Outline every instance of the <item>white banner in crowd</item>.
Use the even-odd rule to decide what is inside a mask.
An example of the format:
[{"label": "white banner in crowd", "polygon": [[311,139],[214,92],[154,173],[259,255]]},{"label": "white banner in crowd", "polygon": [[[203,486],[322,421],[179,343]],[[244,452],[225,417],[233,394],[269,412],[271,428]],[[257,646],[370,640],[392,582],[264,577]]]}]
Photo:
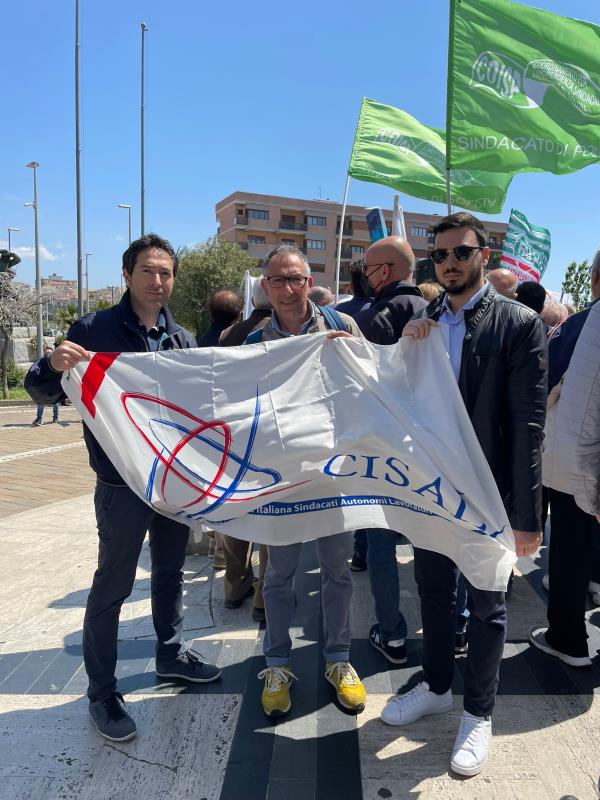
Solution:
[{"label": "white banner in crowd", "polygon": [[464,408],[447,355],[444,333],[438,328],[425,343],[406,339],[394,346],[378,346],[356,338],[328,340],[325,333],[245,346],[135,354],[95,354],[63,377],[63,387],[106,453],[133,491],[160,512],[192,526],[203,524],[239,538],[272,545],[293,543],[360,528],[387,528],[404,533],[413,544],[449,556],[477,588],[503,590],[515,560],[514,539],[497,488]]}]

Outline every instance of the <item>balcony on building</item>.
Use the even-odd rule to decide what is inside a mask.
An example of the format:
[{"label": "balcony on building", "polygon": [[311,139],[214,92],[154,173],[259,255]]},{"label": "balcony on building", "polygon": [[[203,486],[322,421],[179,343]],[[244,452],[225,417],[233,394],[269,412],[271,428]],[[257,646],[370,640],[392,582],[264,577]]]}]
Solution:
[{"label": "balcony on building", "polygon": [[[344,236],[353,236],[353,228],[352,221],[345,221],[342,234]],[[339,235],[340,231],[340,221],[338,221],[336,225],[336,234]]]},{"label": "balcony on building", "polygon": [[296,231],[307,231],[307,225],[303,222],[299,222],[295,216],[282,214],[279,223],[279,230]]}]

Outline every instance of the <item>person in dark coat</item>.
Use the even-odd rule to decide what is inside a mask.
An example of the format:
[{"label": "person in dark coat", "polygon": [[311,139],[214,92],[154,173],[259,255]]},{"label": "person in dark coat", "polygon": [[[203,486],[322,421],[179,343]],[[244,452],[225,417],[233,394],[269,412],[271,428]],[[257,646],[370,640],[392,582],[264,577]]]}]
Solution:
[{"label": "person in dark coat", "polygon": [[427,305],[419,289],[412,281],[415,260],[413,252],[408,242],[400,237],[392,236],[379,240],[370,246],[365,254],[363,272],[373,299],[370,305],[355,315],[355,319],[365,338],[376,344],[395,344],[401,336],[403,328],[412,316]]},{"label": "person in dark coat", "polygon": [[[490,254],[483,223],[465,211],[443,218],[434,230],[434,249],[431,256],[436,266],[436,278],[446,291],[408,323],[403,333],[416,343],[427,338],[433,326],[446,325],[449,358],[466,410],[502,497],[513,533],[517,556],[533,555],[541,543],[541,447],[545,420],[547,389],[547,345],[541,317],[517,302],[500,296],[483,276]],[[444,555],[420,548],[414,548],[415,576],[419,591],[423,632],[423,681],[407,693],[394,697],[381,712],[382,721],[392,725],[409,725],[425,715],[448,712],[453,706],[451,686],[454,670],[455,617],[458,566]],[[483,591],[466,581],[469,599],[468,655],[465,663],[464,708],[451,759],[451,770],[466,777],[478,774],[486,764],[492,737],[491,715],[494,708],[506,631],[506,604],[504,591]]]},{"label": "person in dark coat", "polygon": [[[132,591],[139,557],[147,530],[152,564],[151,584],[152,614],[157,637],[156,654],[156,673],[161,677],[178,678],[194,683],[209,682],[218,679],[222,670],[201,660],[183,642],[183,567],[189,531],[187,527],[156,512],[130,489],[84,423],[84,435],[91,466],[97,476],[94,500],[99,538],[98,565],[88,597],[83,627],[83,657],[88,679],[89,714],[100,734],[111,741],[127,741],[136,735],[136,724],[127,712],[115,678],[119,617],[122,604]],[[167,306],[177,271],[178,259],[170,243],[152,232],[131,243],[123,255],[123,276],[127,289],[119,304],[108,309],[90,313],[76,321],[69,329],[66,340],[32,366],[26,376],[25,387],[35,402],[50,405],[66,397],[61,385],[63,372],[90,358],[90,352],[146,352],[196,347],[195,339],[190,333],[176,324]]]},{"label": "person in dark coat", "polygon": [[242,311],[243,301],[239,293],[233,289],[227,288],[221,288],[212,293],[208,300],[208,308],[212,321],[211,325],[204,335],[198,341],[198,347],[218,347],[220,338],[224,330],[239,320]]},{"label": "person in dark coat", "polygon": [[358,266],[353,266],[350,271],[352,290],[353,295],[351,299],[338,303],[335,308],[339,312],[355,317],[357,313],[363,310],[369,306],[371,301],[370,294],[370,290],[364,277],[362,267]]},{"label": "person in dark coat", "polygon": [[246,320],[235,322],[223,331],[220,337],[219,342],[220,346],[236,346],[241,345],[245,342],[247,335],[257,328],[263,326],[271,317],[272,306],[268,297],[262,288],[260,279],[256,279],[252,288],[252,301],[253,309],[250,315]]}]

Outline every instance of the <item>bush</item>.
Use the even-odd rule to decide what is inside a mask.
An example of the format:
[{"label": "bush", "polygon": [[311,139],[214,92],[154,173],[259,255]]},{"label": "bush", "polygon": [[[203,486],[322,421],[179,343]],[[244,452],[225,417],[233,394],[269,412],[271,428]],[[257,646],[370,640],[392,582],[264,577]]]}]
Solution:
[{"label": "bush", "polygon": [[24,379],[26,374],[26,370],[16,365],[15,360],[10,359],[6,362],[8,389],[23,385]]}]

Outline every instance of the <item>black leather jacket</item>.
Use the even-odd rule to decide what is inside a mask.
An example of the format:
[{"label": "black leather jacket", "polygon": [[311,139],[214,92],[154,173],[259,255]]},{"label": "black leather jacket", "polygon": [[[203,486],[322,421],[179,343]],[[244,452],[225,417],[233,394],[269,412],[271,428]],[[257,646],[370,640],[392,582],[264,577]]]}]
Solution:
[{"label": "black leather jacket", "polygon": [[[498,295],[489,284],[484,296],[472,309],[465,311],[465,333],[459,379],[459,388],[476,434],[495,478],[513,529],[532,532],[541,530],[541,448],[545,421],[547,390],[547,345],[543,325],[538,315],[521,304]],[[441,313],[444,294],[434,300],[413,318],[428,317],[437,321]]]}]

